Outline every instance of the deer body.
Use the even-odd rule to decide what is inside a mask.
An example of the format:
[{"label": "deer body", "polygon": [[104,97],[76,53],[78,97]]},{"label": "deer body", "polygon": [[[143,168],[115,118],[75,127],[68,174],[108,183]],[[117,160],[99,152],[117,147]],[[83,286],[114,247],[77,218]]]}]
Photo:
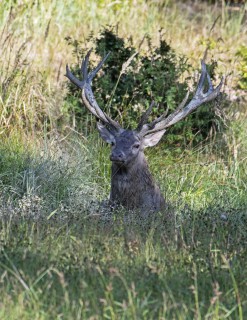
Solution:
[{"label": "deer body", "polygon": [[[113,146],[110,157],[112,162],[111,183],[110,203],[120,205],[128,209],[138,209],[144,214],[161,210],[166,206],[165,201],[149,170],[147,162],[144,155],[144,148],[156,145],[168,128],[184,118],[202,104],[210,101],[214,99],[219,95],[221,87],[223,83],[223,78],[218,86],[215,89],[207,72],[205,63],[202,60],[202,70],[196,91],[191,101],[186,105],[189,93],[175,111],[168,115],[163,114],[158,118],[149,123],[147,122],[152,109],[154,102],[152,102],[149,108],[142,116],[136,130],[125,130],[114,120],[104,113],[98,105],[94,97],[91,86],[92,80],[102,66],[108,55],[101,61],[95,69],[88,74],[87,66],[91,51],[90,49],[82,63],[81,69],[83,80],[81,81],[75,77],[67,66],[66,69],[66,75],[76,86],[82,90],[82,98],[87,108],[99,120],[97,127],[102,139]],[[205,82],[207,82],[208,89],[204,93]]]},{"label": "deer body", "polygon": [[[159,211],[161,209],[165,206],[165,201],[161,193],[159,188],[155,183],[148,166],[144,153],[144,148],[147,146],[147,141],[141,137],[139,133],[135,131],[122,129],[116,134],[111,134],[109,130],[104,126],[98,123],[98,129],[102,138],[104,140],[112,145],[112,149],[110,159],[112,161],[111,184],[110,202],[113,204],[118,204],[128,209],[140,209],[143,213]],[[148,143],[153,144],[157,143],[157,141],[149,138]]]}]

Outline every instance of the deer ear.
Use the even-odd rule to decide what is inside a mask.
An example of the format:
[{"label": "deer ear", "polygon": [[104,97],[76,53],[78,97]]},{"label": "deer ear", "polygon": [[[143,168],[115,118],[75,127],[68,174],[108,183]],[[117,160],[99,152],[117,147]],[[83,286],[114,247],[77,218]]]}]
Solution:
[{"label": "deer ear", "polygon": [[144,148],[149,147],[151,147],[155,145],[159,142],[166,130],[167,129],[163,130],[153,133],[149,134],[145,136],[144,135],[143,142],[143,146]]},{"label": "deer ear", "polygon": [[111,144],[111,143],[115,142],[115,139],[113,134],[103,125],[99,122],[97,122],[97,127],[101,137],[104,141]]}]

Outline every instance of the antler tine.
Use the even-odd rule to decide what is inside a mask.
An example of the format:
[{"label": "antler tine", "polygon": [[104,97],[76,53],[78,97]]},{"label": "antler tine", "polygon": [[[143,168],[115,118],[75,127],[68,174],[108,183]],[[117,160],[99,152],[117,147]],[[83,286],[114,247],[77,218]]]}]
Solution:
[{"label": "antler tine", "polygon": [[87,72],[89,58],[92,51],[92,47],[87,53],[85,57],[86,58],[82,60],[81,70],[83,77],[84,80],[87,79],[88,75],[88,70]]},{"label": "antler tine", "polygon": [[100,70],[102,66],[109,56],[111,52],[108,52],[106,56],[103,58],[101,62],[99,62],[99,63],[93,71],[91,72],[90,73],[88,77],[90,82],[91,82],[94,77],[95,77],[96,73]]},{"label": "antler tine", "polygon": [[205,60],[201,60],[201,73],[197,87],[195,94],[195,96],[199,95],[200,93],[203,89],[205,81],[206,76],[208,75],[205,62],[203,61]]},{"label": "antler tine", "polygon": [[155,106],[155,101],[153,100],[150,105],[149,107],[142,115],[138,125],[136,131],[140,131],[143,127],[148,119],[148,118],[150,115],[152,111],[154,104]]},{"label": "antler tine", "polygon": [[214,88],[213,87],[212,82],[208,73],[207,71],[207,78],[209,87],[208,92],[213,92]]},{"label": "antler tine", "polygon": [[70,70],[68,64],[66,64],[66,72],[65,76],[74,84],[79,88],[82,89],[84,84],[84,83],[85,82],[81,81],[74,76]]},{"label": "antler tine", "polygon": [[82,82],[74,76],[66,64],[66,77],[79,88],[82,90],[82,98],[86,106],[91,113],[103,122],[103,124],[108,126],[111,130],[116,131],[120,130],[121,128],[119,124],[108,116],[102,111],[98,105],[93,93],[91,86],[92,79],[94,78],[97,73],[101,68],[103,64],[108,57],[109,53],[105,56],[101,62],[97,66],[97,67],[88,74],[88,63],[89,59],[92,49],[90,49],[86,55],[82,62],[81,71],[83,78]]},{"label": "antler tine", "polygon": [[[205,61],[202,61],[201,64],[202,69],[200,77],[196,91],[191,101],[185,106],[189,96],[189,91],[186,96],[182,102],[175,111],[166,118],[164,114],[159,117],[149,124],[145,124],[141,130],[140,134],[144,135],[155,132],[164,130],[169,127],[176,123],[184,118],[198,107],[204,103],[211,101],[216,98],[219,94],[224,81],[224,77],[222,77],[220,84],[214,89],[212,82],[208,73],[206,69]],[[208,85],[208,89],[205,93],[204,90],[205,79],[207,79]]]}]

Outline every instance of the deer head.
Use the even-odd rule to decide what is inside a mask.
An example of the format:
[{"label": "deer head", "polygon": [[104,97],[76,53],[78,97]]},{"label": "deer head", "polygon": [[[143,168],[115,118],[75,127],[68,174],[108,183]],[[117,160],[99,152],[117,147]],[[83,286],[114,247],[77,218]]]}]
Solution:
[{"label": "deer head", "polygon": [[[85,105],[88,109],[99,121],[97,125],[101,138],[112,146],[110,158],[113,164],[112,171],[112,182],[111,199],[117,201],[126,206],[125,203],[131,204],[130,207],[142,207],[143,202],[146,207],[152,207],[157,206],[159,211],[160,205],[154,205],[158,201],[163,202],[162,197],[158,188],[154,183],[148,169],[144,156],[143,150],[147,147],[151,147],[157,144],[168,128],[184,118],[201,105],[214,99],[219,95],[223,82],[223,78],[218,86],[214,89],[204,61],[201,62],[201,73],[197,88],[192,100],[188,103],[189,92],[176,110],[169,115],[163,114],[148,124],[148,119],[154,105],[153,101],[145,112],[144,112],[136,129],[134,130],[126,130],[121,127],[118,122],[112,119],[98,106],[91,88],[91,83],[93,79],[102,66],[109,54],[99,63],[95,69],[88,73],[88,63],[90,54],[92,50],[90,50],[83,61],[81,66],[82,80],[77,79],[71,72],[68,66],[66,66],[66,77],[79,88],[82,90],[82,98]],[[153,200],[146,204],[145,199],[151,194]],[[149,193],[145,195],[143,190],[148,190]],[[134,191],[135,195],[131,201],[131,196]],[[123,180],[123,172],[127,176]],[[208,89],[204,90],[206,82]],[[123,196],[124,192],[128,196]],[[157,193],[159,198],[157,201]]]},{"label": "deer head", "polygon": [[[186,105],[189,96],[189,92],[176,110],[167,117],[166,114],[162,114],[161,116],[150,123],[147,123],[148,118],[151,113],[154,103],[153,101],[150,106],[142,116],[136,130],[131,131],[123,129],[117,122],[113,120],[101,110],[96,101],[92,91],[91,84],[93,79],[109,55],[109,52],[95,69],[88,74],[88,62],[92,49],[90,49],[82,63],[81,69],[83,80],[81,81],[74,76],[67,65],[66,68],[66,77],[79,88],[82,90],[82,98],[87,108],[96,118],[101,121],[96,124],[102,139],[113,146],[113,152],[111,156],[111,161],[124,161],[126,156],[129,160],[130,154],[130,149],[126,153],[127,141],[129,142],[129,146],[135,157],[137,150],[142,150],[147,147],[151,147],[157,144],[168,128],[184,118],[204,103],[214,100],[218,95],[223,83],[223,78],[218,86],[214,89],[204,61],[201,62],[202,69],[196,92],[192,100]],[[204,93],[205,82],[207,81],[208,85],[208,90]]]}]

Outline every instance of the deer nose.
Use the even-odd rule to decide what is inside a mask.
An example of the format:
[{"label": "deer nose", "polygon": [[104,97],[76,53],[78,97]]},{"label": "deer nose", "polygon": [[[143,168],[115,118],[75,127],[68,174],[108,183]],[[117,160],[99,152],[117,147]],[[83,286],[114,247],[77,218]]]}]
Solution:
[{"label": "deer nose", "polygon": [[110,160],[114,162],[123,162],[124,160],[124,154],[120,151],[116,151],[118,152],[113,152],[110,156]]}]

